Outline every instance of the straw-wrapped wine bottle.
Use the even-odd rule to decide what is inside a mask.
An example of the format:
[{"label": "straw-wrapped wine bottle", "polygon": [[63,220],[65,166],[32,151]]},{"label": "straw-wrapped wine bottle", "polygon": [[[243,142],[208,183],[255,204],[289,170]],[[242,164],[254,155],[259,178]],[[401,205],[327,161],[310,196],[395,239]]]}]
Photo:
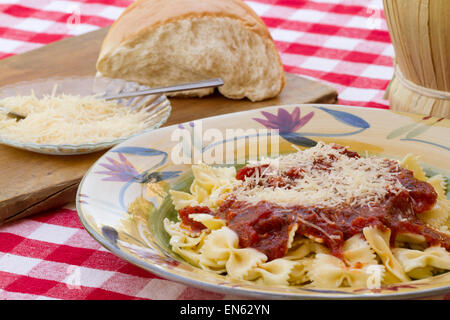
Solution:
[{"label": "straw-wrapped wine bottle", "polygon": [[383,0],[386,19],[391,39],[394,47],[395,55],[394,63],[395,67],[394,77],[390,83],[386,93],[391,105],[391,109],[441,117],[450,118],[450,0]]}]

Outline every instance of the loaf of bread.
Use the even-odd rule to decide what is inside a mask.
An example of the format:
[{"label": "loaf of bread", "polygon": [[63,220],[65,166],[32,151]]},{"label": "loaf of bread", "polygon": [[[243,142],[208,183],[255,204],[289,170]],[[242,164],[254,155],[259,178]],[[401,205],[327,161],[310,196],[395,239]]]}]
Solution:
[{"label": "loaf of bread", "polygon": [[[170,85],[219,77],[223,79],[224,85],[219,88],[220,93],[231,99],[241,99],[246,97],[254,102],[277,96],[281,91],[285,82],[284,71],[278,51],[265,24],[252,9],[240,0],[138,0],[127,8],[111,27],[103,43],[97,62],[97,72],[104,76],[129,80],[153,87]],[[197,90],[189,93],[196,96],[202,96],[212,93],[214,88]]]}]

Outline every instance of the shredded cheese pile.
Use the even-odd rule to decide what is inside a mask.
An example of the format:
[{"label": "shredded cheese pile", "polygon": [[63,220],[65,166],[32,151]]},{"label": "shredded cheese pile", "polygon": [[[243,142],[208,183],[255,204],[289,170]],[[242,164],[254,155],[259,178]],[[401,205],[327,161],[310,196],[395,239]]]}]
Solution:
[{"label": "shredded cheese pile", "polygon": [[9,117],[4,113],[0,111],[0,137],[4,139],[26,143],[47,144],[67,144],[76,145],[109,141],[125,137],[143,130],[146,126],[145,120],[149,117],[144,110],[136,111],[120,106],[116,102],[103,100],[94,96],[56,95],[54,90],[52,94],[38,99],[33,92],[28,96],[18,96],[10,97],[0,100],[0,105],[8,110],[27,116],[22,120],[17,120]]},{"label": "shredded cheese pile", "polygon": [[[332,144],[326,144],[319,142],[315,147],[295,153],[282,156],[276,159],[265,159],[250,166],[267,165],[260,174],[258,170],[251,176],[247,178],[232,192],[236,199],[253,204],[263,201],[267,201],[283,205],[302,205],[320,207],[333,207],[344,204],[352,206],[373,205],[383,200],[388,193],[397,194],[405,189],[397,178],[399,165],[397,161],[385,158],[365,157],[350,157],[341,151],[345,149],[335,149]],[[276,186],[268,182],[275,177],[287,177],[286,172],[292,168],[301,168],[301,177],[297,178],[288,186]]]}]

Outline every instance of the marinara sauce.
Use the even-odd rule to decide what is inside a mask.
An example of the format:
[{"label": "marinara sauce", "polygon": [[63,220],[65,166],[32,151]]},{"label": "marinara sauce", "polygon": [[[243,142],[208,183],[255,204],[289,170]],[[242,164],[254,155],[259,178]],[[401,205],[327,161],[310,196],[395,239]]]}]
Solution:
[{"label": "marinara sauce", "polygon": [[178,211],[179,216],[183,225],[188,227],[189,228],[194,232],[199,232],[206,228],[202,223],[195,221],[188,216],[191,214],[196,214],[201,213],[212,214],[212,211],[206,206],[188,206],[183,208]]},{"label": "marinara sauce", "polygon": [[[395,194],[388,194],[384,200],[378,204],[369,206],[357,206],[343,205],[336,207],[321,207],[297,205],[288,207],[266,201],[250,204],[230,198],[219,208],[217,213],[220,217],[226,219],[229,227],[238,234],[241,247],[252,247],[265,253],[270,260],[282,257],[287,253],[289,229],[298,224],[297,234],[313,238],[327,246],[333,255],[341,257],[343,242],[357,233],[361,233],[364,227],[373,226],[382,229],[388,228],[392,231],[391,244],[395,241],[397,234],[408,232],[423,235],[429,245],[441,245],[450,251],[450,237],[427,226],[416,216],[432,208],[438,196],[430,184],[414,178],[412,171],[402,168],[398,168],[399,172],[397,176],[401,184],[409,190]],[[288,170],[296,177],[301,173],[301,169]],[[243,170],[249,171],[244,166]],[[290,183],[283,180],[284,184]]]},{"label": "marinara sauce", "polygon": [[[398,193],[388,193],[383,200],[376,204],[355,206],[344,204],[334,207],[306,206],[301,205],[285,206],[267,201],[263,201],[253,204],[230,197],[213,213],[208,207],[188,207],[180,210],[180,216],[184,224],[188,225],[197,230],[203,226],[188,218],[189,213],[206,213],[213,214],[227,221],[228,227],[236,232],[239,238],[239,246],[243,248],[249,247],[254,248],[266,254],[269,260],[280,258],[286,255],[288,248],[289,233],[296,224],[298,226],[296,234],[312,238],[328,247],[333,255],[342,258],[342,248],[344,241],[356,234],[360,234],[365,227],[372,226],[385,231],[388,227],[391,231],[391,246],[399,233],[411,233],[423,235],[429,245],[439,245],[450,251],[450,237],[429,227],[420,220],[418,216],[433,207],[437,199],[437,195],[434,189],[429,183],[418,180],[414,177],[412,171],[395,166],[396,178],[406,188]],[[266,181],[271,187],[283,187],[288,188],[297,179],[302,179],[303,168],[292,167],[282,176]],[[242,180],[258,171],[258,175],[262,176],[267,166],[263,165],[258,167],[244,167],[237,172],[236,178]],[[319,170],[328,170],[330,166],[328,162],[319,160],[315,164]],[[356,153],[344,149],[345,154],[349,157],[360,157]]]}]

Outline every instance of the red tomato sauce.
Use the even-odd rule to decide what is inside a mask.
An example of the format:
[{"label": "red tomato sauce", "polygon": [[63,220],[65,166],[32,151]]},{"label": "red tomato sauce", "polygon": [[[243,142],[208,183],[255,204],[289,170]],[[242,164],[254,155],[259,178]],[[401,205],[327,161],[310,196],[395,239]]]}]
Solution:
[{"label": "red tomato sauce", "polygon": [[[202,224],[189,218],[189,214],[196,213],[203,213],[212,214],[227,221],[228,227],[236,232],[239,238],[239,247],[244,248],[251,247],[265,253],[270,261],[285,256],[288,250],[289,231],[297,224],[296,234],[308,237],[320,242],[330,249],[331,253],[338,257],[342,257],[342,248],[344,241],[356,234],[361,234],[363,229],[368,226],[373,226],[385,231],[388,227],[391,231],[391,246],[399,233],[411,233],[423,235],[429,245],[440,245],[450,252],[450,237],[429,227],[419,219],[420,214],[432,208],[436,201],[437,195],[431,184],[415,179],[412,171],[399,167],[394,161],[390,172],[395,172],[398,180],[406,188],[397,194],[388,193],[380,203],[373,205],[353,206],[345,204],[335,207],[303,206],[304,205],[284,206],[263,200],[255,205],[229,197],[214,214],[208,207],[187,207],[180,210],[179,215],[184,225],[197,232],[205,228]],[[268,174],[269,166],[265,165],[244,167],[237,172],[236,179],[242,180],[253,175],[263,176],[267,174],[267,178],[264,183],[264,187],[280,187],[289,188],[294,185],[296,179],[302,179],[304,172],[303,168],[295,167],[291,168],[279,176]],[[334,155],[327,158],[319,158],[314,160],[314,170],[330,170]],[[341,147],[335,147],[349,157],[359,158],[358,154]]]},{"label": "red tomato sauce", "polygon": [[191,214],[201,213],[212,214],[212,211],[206,206],[188,206],[184,208],[183,208],[178,211],[179,216],[183,225],[189,228],[194,232],[199,232],[205,229],[207,228],[201,223],[196,221],[195,221],[188,216]]},{"label": "red tomato sauce", "polygon": [[[388,194],[384,201],[376,205],[368,206],[354,206],[344,205],[337,207],[320,207],[296,205],[288,207],[266,201],[262,201],[256,204],[252,204],[230,198],[219,208],[216,214],[227,221],[228,226],[238,234],[240,247],[252,247],[266,254],[269,260],[283,257],[287,253],[289,232],[294,224],[298,224],[297,234],[313,238],[321,242],[330,249],[332,254],[338,257],[342,257],[342,246],[344,241],[356,234],[361,234],[364,227],[371,226],[377,227],[383,230],[389,228],[392,232],[391,245],[393,245],[397,234],[408,232],[423,235],[429,245],[440,245],[450,251],[450,237],[427,226],[419,219],[418,215],[432,208],[436,201],[437,195],[432,186],[425,182],[414,179],[412,171],[397,167],[399,173],[397,177],[402,185],[409,189],[396,194]],[[252,171],[245,168],[241,169],[240,178]],[[302,170],[291,170],[296,177]],[[253,172],[262,168],[253,168]]]}]

